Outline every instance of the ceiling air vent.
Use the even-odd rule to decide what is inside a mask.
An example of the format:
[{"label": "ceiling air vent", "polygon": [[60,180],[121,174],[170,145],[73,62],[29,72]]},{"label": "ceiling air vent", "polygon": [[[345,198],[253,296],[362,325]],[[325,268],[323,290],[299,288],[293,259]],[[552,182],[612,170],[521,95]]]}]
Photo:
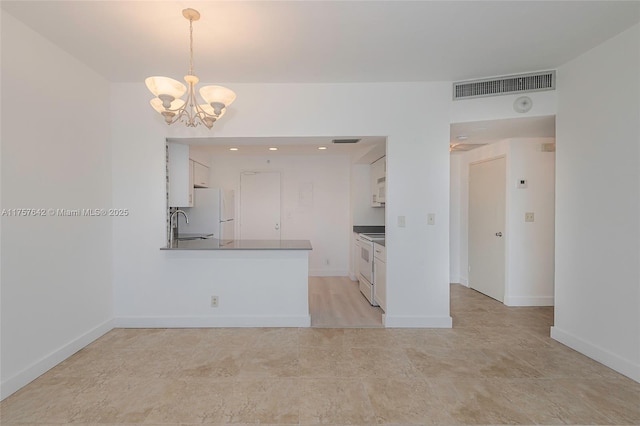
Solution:
[{"label": "ceiling air vent", "polygon": [[456,82],[453,83],[453,99],[456,100],[519,93],[551,90],[555,90],[555,71],[546,71],[544,72],[530,73],[468,81]]},{"label": "ceiling air vent", "polygon": [[332,142],[335,144],[354,144],[360,141],[360,139],[334,139]]}]

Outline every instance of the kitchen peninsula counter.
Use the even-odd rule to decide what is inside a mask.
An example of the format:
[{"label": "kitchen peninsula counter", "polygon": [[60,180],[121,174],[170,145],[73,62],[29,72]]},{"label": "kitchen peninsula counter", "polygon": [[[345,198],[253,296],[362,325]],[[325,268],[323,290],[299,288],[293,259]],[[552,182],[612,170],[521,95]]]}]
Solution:
[{"label": "kitchen peninsula counter", "polygon": [[174,241],[172,245],[160,249],[162,250],[313,250],[309,240],[222,240],[211,238],[201,239],[178,240]]},{"label": "kitchen peninsula counter", "polygon": [[172,303],[165,309],[170,313],[159,319],[151,312],[148,318],[130,318],[126,325],[133,327],[308,327],[311,323],[308,302],[309,255],[313,249],[309,240],[221,240],[195,234],[182,234],[168,247],[163,247],[157,252],[165,260],[167,280],[166,288],[158,290],[172,294]]}]

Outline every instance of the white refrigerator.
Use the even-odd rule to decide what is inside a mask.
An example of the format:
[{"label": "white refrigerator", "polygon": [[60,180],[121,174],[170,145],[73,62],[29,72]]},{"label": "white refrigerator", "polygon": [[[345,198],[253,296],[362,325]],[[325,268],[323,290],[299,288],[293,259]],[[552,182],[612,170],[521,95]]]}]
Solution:
[{"label": "white refrigerator", "polygon": [[194,191],[194,207],[182,209],[187,213],[190,222],[187,224],[183,216],[178,215],[180,234],[213,234],[213,238],[223,240],[230,240],[234,239],[235,221],[235,190],[224,190],[216,188],[196,188]]}]

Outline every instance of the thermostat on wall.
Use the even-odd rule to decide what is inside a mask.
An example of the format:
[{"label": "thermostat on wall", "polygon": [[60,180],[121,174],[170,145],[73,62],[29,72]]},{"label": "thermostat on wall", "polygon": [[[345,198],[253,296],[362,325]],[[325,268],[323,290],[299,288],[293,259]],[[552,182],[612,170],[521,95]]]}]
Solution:
[{"label": "thermostat on wall", "polygon": [[522,189],[527,188],[528,183],[526,179],[519,179],[516,186],[518,189]]}]

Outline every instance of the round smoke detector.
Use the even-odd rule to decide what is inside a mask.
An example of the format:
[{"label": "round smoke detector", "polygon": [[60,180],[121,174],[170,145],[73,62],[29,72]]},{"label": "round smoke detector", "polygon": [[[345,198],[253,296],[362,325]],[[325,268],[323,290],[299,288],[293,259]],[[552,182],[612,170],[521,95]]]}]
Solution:
[{"label": "round smoke detector", "polygon": [[532,107],[533,103],[530,97],[526,96],[522,96],[517,98],[514,102],[513,107],[516,112],[521,113],[525,113],[529,111]]}]

